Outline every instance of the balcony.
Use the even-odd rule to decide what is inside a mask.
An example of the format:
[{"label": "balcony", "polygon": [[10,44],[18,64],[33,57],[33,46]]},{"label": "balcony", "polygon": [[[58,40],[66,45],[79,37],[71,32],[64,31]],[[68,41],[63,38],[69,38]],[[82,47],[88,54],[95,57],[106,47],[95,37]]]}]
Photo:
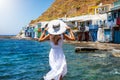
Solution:
[{"label": "balcony", "polygon": [[114,7],[116,7],[120,6],[120,0],[119,0],[115,2],[114,3]]},{"label": "balcony", "polygon": [[120,0],[119,0],[115,2],[114,3],[114,7],[110,10],[116,10],[120,9]]}]

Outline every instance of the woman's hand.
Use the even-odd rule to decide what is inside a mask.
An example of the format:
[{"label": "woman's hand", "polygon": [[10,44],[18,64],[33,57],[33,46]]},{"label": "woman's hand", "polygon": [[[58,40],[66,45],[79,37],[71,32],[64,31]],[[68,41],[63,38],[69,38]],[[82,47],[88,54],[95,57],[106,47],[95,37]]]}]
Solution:
[{"label": "woman's hand", "polygon": [[66,29],[70,32],[73,30],[68,26],[66,26]]},{"label": "woman's hand", "polygon": [[72,29],[70,27],[66,26],[66,29],[68,30]]},{"label": "woman's hand", "polygon": [[44,33],[45,34],[48,29],[48,27],[46,27],[42,33]]},{"label": "woman's hand", "polygon": [[66,40],[70,40],[74,41],[75,39],[72,29],[68,26],[66,26],[66,28],[69,32],[69,36],[68,34],[64,34],[64,36]]},{"label": "woman's hand", "polygon": [[47,31],[49,28],[47,27],[43,30]]}]

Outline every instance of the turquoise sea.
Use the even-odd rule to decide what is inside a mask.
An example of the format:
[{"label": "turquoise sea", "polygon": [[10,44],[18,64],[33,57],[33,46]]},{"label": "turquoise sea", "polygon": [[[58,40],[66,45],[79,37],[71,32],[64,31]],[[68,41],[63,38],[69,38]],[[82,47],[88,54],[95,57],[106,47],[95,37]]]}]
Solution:
[{"label": "turquoise sea", "polygon": [[[48,61],[48,57],[50,48],[49,42],[48,41],[44,42],[31,41],[25,40],[6,39],[5,39],[0,39],[0,80],[43,80],[43,78],[42,78],[50,69]],[[67,60],[68,73],[67,74],[64,78],[63,80],[120,80],[120,58],[116,58],[111,56],[100,57],[94,56],[96,55],[105,54],[109,54],[109,52],[104,52],[100,51],[93,53],[75,53],[74,51],[75,45],[65,44],[63,46],[65,55]]]}]

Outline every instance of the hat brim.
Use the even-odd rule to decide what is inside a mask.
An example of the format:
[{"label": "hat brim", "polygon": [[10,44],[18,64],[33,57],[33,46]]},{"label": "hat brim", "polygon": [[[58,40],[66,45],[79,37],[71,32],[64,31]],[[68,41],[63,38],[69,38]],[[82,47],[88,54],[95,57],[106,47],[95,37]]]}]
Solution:
[{"label": "hat brim", "polygon": [[[48,27],[48,33],[54,35],[58,35],[64,33],[66,31],[66,27],[67,25],[63,22],[59,20],[53,20],[49,22]],[[53,28],[53,25],[57,22],[59,22],[60,26],[60,27],[59,31],[55,31]]]}]

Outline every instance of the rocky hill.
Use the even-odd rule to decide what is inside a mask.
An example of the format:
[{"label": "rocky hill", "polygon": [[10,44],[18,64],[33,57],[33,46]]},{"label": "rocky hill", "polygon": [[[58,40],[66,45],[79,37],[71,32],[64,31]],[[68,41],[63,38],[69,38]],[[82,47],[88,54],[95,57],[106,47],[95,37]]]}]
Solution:
[{"label": "rocky hill", "polygon": [[32,20],[30,23],[32,24],[40,21],[50,20],[60,18],[65,16],[69,17],[78,16],[85,14],[88,14],[88,8],[92,6],[96,6],[100,4],[100,3],[105,4],[110,4],[114,2],[115,1],[117,0],[55,0],[53,4],[41,15],[36,20]]}]

